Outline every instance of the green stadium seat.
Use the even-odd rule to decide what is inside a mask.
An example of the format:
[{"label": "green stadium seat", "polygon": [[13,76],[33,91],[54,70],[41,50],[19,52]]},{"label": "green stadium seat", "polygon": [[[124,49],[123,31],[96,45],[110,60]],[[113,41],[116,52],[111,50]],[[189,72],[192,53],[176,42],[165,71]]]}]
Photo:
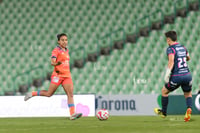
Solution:
[{"label": "green stadium seat", "polygon": [[167,6],[169,7],[164,7],[163,10],[164,15],[168,16],[169,15],[173,15],[174,13],[174,7],[173,6],[171,7]]},{"label": "green stadium seat", "polygon": [[44,76],[43,68],[36,68],[38,69],[33,69],[30,73],[30,75],[31,79],[35,79],[44,78],[45,74]]},{"label": "green stadium seat", "polygon": [[6,82],[4,81],[2,85],[2,87],[4,90],[4,92],[15,92],[14,88],[14,84],[12,80],[7,80]]},{"label": "green stadium seat", "polygon": [[162,18],[162,13],[160,12],[156,13],[154,13],[154,14],[150,16],[150,21],[153,22],[151,23],[160,21],[164,18]]},{"label": "green stadium seat", "polygon": [[180,0],[176,1],[176,7],[177,9],[181,9],[185,8],[187,4],[186,5],[186,0],[181,1],[183,0]]},{"label": "green stadium seat", "polygon": [[14,82],[15,88],[16,89],[21,85],[27,85],[25,84],[30,83],[30,78],[28,74],[23,74],[25,75],[19,75],[15,78]]}]

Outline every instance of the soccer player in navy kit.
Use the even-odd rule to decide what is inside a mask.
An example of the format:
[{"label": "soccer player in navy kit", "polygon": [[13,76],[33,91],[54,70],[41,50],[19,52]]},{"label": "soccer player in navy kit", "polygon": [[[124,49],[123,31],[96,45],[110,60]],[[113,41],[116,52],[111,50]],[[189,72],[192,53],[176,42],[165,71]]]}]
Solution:
[{"label": "soccer player in navy kit", "polygon": [[183,90],[186,101],[187,108],[184,120],[185,122],[189,121],[191,117],[192,107],[192,96],[191,92],[192,88],[192,77],[188,67],[187,62],[188,60],[189,62],[190,58],[189,54],[187,50],[184,46],[177,42],[177,35],[175,31],[169,31],[165,33],[166,39],[167,42],[169,46],[166,51],[167,52],[168,60],[168,65],[164,79],[165,80],[165,84],[163,88],[162,89],[162,100],[161,98],[162,104],[162,109],[156,108],[155,107],[154,112],[164,118],[167,116],[168,95],[168,94],[181,86],[182,90]]}]

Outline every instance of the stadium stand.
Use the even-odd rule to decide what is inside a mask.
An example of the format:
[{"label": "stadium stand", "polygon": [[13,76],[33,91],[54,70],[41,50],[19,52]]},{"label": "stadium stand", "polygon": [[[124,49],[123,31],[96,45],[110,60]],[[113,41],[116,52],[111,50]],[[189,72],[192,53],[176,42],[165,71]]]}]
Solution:
[{"label": "stadium stand", "polygon": [[[75,93],[84,93],[117,94],[134,94],[143,93],[147,94],[152,93],[160,93],[160,90],[164,83],[163,79],[165,68],[167,60],[165,50],[167,46],[165,41],[164,32],[172,29],[177,31],[179,35],[179,42],[185,45],[190,51],[192,60],[189,62],[190,68],[192,72],[194,77],[193,92],[197,92],[198,88],[199,65],[197,63],[199,59],[199,45],[195,45],[199,43],[198,37],[199,29],[198,29],[200,17],[199,12],[195,12],[191,11],[186,18],[181,18],[179,17],[176,19],[174,24],[166,24],[161,31],[152,31],[148,37],[140,37],[135,45],[127,42],[123,50],[114,50],[110,56],[100,56],[97,63],[92,63],[88,62],[84,68],[80,69],[76,68],[72,69],[72,73],[75,85]],[[180,88],[175,93],[182,93]],[[62,91],[60,93],[58,90],[57,94],[63,93],[63,89],[58,89]],[[192,31],[192,35],[188,36],[188,33]],[[185,27],[184,30],[181,28]],[[189,23],[188,21],[193,21]],[[41,88],[44,89],[45,87]]]},{"label": "stadium stand", "polygon": [[[160,93],[159,90],[163,83],[163,74],[165,62],[164,50],[166,46],[163,37],[163,32],[170,29],[174,29],[178,31],[181,40],[191,52],[191,58],[196,58],[190,64],[194,77],[194,92],[198,87],[197,77],[200,76],[198,72],[199,68],[197,64],[199,55],[198,50],[198,39],[199,33],[198,28],[199,11],[193,12],[199,9],[199,1],[195,0],[187,0],[174,2],[173,0],[166,1],[158,0],[126,0],[122,1],[116,0],[66,0],[56,1],[40,0],[36,1],[32,0],[27,1],[25,0],[18,1],[12,0],[12,2],[4,1],[0,4],[1,18],[0,32],[1,38],[0,47],[1,45],[1,56],[0,83],[0,95],[20,95],[32,90],[41,89],[47,89],[49,83],[47,75],[54,69],[49,65],[51,51],[56,45],[56,33],[66,32],[69,36],[69,46],[71,59],[72,75],[75,85],[75,93],[96,93],[105,94],[156,93]],[[151,28],[160,29],[163,23],[175,23],[173,24],[166,24],[161,31],[154,31],[150,32]],[[133,45],[135,35],[141,36]],[[58,89],[57,94],[65,93],[62,89]],[[83,67],[83,63],[88,60],[96,63],[88,62]],[[160,22],[155,25],[149,28],[150,24],[154,24]],[[151,12],[156,12],[147,18]],[[178,17],[175,20],[175,16],[187,17],[183,18]],[[97,56],[102,54],[111,56]],[[129,42],[125,43],[126,38],[125,34]],[[188,14],[188,10],[194,10]],[[112,51],[113,47],[117,49]],[[187,36],[190,32],[190,37]]]}]

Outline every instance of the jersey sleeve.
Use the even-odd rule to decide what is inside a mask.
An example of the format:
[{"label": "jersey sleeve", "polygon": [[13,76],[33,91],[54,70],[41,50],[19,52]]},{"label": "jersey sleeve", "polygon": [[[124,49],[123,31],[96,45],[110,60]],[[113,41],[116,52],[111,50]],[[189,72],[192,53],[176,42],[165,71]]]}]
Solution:
[{"label": "jersey sleeve", "polygon": [[52,52],[51,58],[57,58],[58,54],[58,49],[56,47]]},{"label": "jersey sleeve", "polygon": [[167,48],[166,53],[168,57],[170,54],[171,54],[175,55],[175,51],[174,48]]}]

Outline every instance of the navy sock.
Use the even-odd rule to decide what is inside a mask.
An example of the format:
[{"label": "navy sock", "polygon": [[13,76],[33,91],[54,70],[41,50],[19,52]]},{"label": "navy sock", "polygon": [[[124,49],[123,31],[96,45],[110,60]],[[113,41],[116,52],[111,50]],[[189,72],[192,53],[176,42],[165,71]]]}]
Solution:
[{"label": "navy sock", "polygon": [[166,114],[167,112],[168,100],[168,95],[167,97],[163,97],[162,95],[162,110],[163,114],[167,115]]},{"label": "navy sock", "polygon": [[192,108],[192,97],[188,97],[187,96],[186,101],[187,108]]}]

